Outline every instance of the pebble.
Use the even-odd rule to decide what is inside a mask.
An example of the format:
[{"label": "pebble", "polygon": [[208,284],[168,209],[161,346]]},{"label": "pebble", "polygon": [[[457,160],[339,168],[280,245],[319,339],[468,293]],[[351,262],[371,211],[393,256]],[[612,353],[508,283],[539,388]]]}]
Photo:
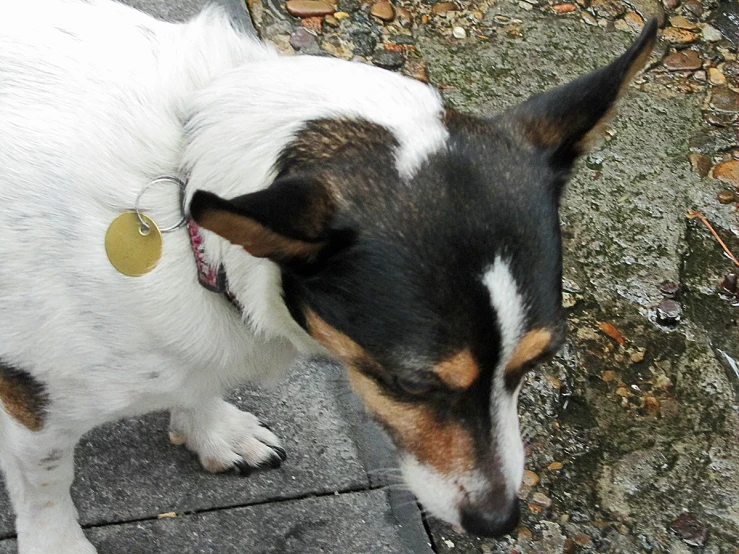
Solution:
[{"label": "pebble", "polygon": [[657,320],[661,325],[674,325],[678,323],[681,317],[681,307],[679,303],[671,299],[665,299],[659,303],[656,310]]},{"label": "pebble", "polygon": [[641,349],[631,354],[630,357],[631,362],[635,364],[643,361],[646,353],[646,349]]},{"label": "pebble", "polygon": [[612,370],[606,370],[601,374],[601,378],[605,383],[611,382],[617,379],[617,377],[616,373]]},{"label": "pebble", "polygon": [[726,275],[719,284],[720,289],[727,295],[731,296],[735,296],[738,291],[738,277],[736,273],[731,273]]},{"label": "pebble", "polygon": [[316,38],[314,35],[304,28],[297,28],[291,35],[289,40],[289,44],[296,50],[300,50],[305,48],[316,43]]},{"label": "pebble", "polygon": [[595,15],[598,17],[604,18],[612,20],[624,14],[626,10],[624,8],[621,3],[614,0],[594,0],[591,4],[591,8]]},{"label": "pebble", "polygon": [[453,29],[452,33],[455,38],[459,39],[463,39],[467,37],[467,33],[466,33],[465,29],[459,26],[455,26]]},{"label": "pebble", "polygon": [[377,17],[383,21],[388,22],[392,21],[395,17],[395,11],[393,6],[388,2],[384,1],[380,1],[373,4],[370,9],[370,14]]},{"label": "pebble", "polygon": [[397,22],[403,27],[407,29],[412,28],[413,24],[413,18],[411,13],[408,9],[401,7],[396,7],[395,9]]},{"label": "pebble", "polygon": [[678,297],[679,293],[679,284],[673,281],[664,281],[660,286],[660,292],[664,297],[674,299]]},{"label": "pebble", "polygon": [[670,25],[677,28],[691,30],[696,30],[700,28],[699,25],[690,21],[684,16],[675,16],[670,18]]},{"label": "pebble", "polygon": [[434,4],[431,10],[433,14],[437,15],[441,15],[445,14],[450,11],[455,11],[459,8],[452,2],[448,2],[444,1],[442,2],[438,2]]},{"label": "pebble", "polygon": [[561,4],[558,4],[551,7],[556,13],[560,14],[564,14],[573,12],[577,10],[577,5],[570,3],[565,3]]},{"label": "pebble", "polygon": [[350,14],[344,11],[338,11],[340,12],[335,12],[333,15],[334,18],[340,22],[341,21],[345,19],[350,18]]},{"label": "pebble", "polygon": [[693,79],[700,82],[704,82],[707,80],[707,76],[706,71],[702,70],[698,70],[700,71],[696,71],[693,75]]},{"label": "pebble", "polygon": [[518,6],[524,10],[527,11],[532,11],[534,7],[533,5],[529,3],[522,0],[518,2]]},{"label": "pebble", "polygon": [[669,10],[672,10],[678,7],[680,3],[680,0],[662,0],[663,7]]},{"label": "pebble", "polygon": [[719,86],[726,84],[726,76],[718,69],[712,67],[708,69],[708,79],[711,84]]},{"label": "pebble", "polygon": [[711,42],[716,42],[722,39],[722,36],[720,31],[714,27],[706,23],[703,28],[701,34],[704,41]]},{"label": "pebble", "polygon": [[725,190],[721,191],[717,194],[717,199],[720,203],[724,205],[731,204],[735,203],[736,199],[736,195],[734,191]]},{"label": "pebble", "polygon": [[658,0],[622,0],[645,20],[653,17],[657,18],[659,27],[664,27],[666,19],[663,4]]},{"label": "pebble", "polygon": [[327,15],[324,19],[325,23],[330,26],[335,28],[339,26],[340,25],[340,21],[333,15]]},{"label": "pebble", "polygon": [[381,68],[393,70],[402,67],[405,61],[403,55],[397,52],[390,52],[386,50],[382,50],[375,53],[372,59],[373,64]]},{"label": "pebble", "polygon": [[739,160],[731,160],[729,161],[725,161],[718,164],[713,168],[712,175],[713,178],[733,183],[739,187]]},{"label": "pebble", "polygon": [[328,3],[316,0],[288,0],[285,5],[287,11],[292,15],[300,18],[322,16],[333,14],[335,11],[334,7]]},{"label": "pebble", "polygon": [[532,495],[531,500],[536,504],[545,508],[551,507],[552,503],[551,499],[541,492],[537,492]]},{"label": "pebble", "polygon": [[658,399],[652,394],[648,394],[644,399],[644,406],[646,410],[649,415],[655,415],[659,413],[660,407],[660,403]]},{"label": "pebble", "polygon": [[405,69],[410,76],[422,82],[427,83],[428,81],[428,77],[425,62],[418,60],[408,60],[405,65]]},{"label": "pebble", "polygon": [[699,176],[703,177],[707,176],[711,168],[711,161],[709,157],[703,154],[694,152],[689,154],[689,160],[692,168]]},{"label": "pebble", "polygon": [[663,61],[663,65],[670,71],[679,71],[700,69],[702,65],[702,61],[698,53],[693,50],[684,50],[668,55]]},{"label": "pebble", "polygon": [[534,487],[539,484],[540,480],[539,476],[534,472],[529,470],[525,470],[523,476],[523,484],[529,487]]},{"label": "pebble", "polygon": [[555,461],[550,464],[549,463],[548,469],[552,471],[557,471],[562,470],[563,466],[562,462]]},{"label": "pebble", "polygon": [[309,17],[301,19],[301,24],[308,30],[316,34],[322,34],[322,28],[323,18],[319,17]]},{"label": "pebble", "polygon": [[661,30],[661,36],[668,41],[675,44],[686,44],[694,42],[697,38],[697,35],[693,32],[686,30],[669,27]]},{"label": "pebble", "polygon": [[587,12],[582,12],[581,16],[583,21],[587,24],[590,25],[595,26],[597,25],[597,21],[595,17],[589,13]]},{"label": "pebble", "polygon": [[635,31],[641,31],[644,26],[644,22],[643,18],[639,15],[633,12],[628,12],[623,18],[628,27]]},{"label": "pebble", "polygon": [[683,9],[684,13],[691,14],[698,18],[702,15],[704,10],[702,4],[700,0],[687,0],[683,2]]},{"label": "pebble", "polygon": [[738,105],[738,101],[737,94],[726,87],[722,87],[714,89],[709,104],[713,110],[721,112],[729,112],[733,113],[737,111]]},{"label": "pebble", "polygon": [[706,528],[699,520],[689,513],[682,513],[670,525],[670,529],[689,546],[703,546],[707,537],[707,532]]},{"label": "pebble", "polygon": [[533,538],[533,534],[531,530],[524,526],[519,526],[517,533],[517,541],[521,542],[526,541],[531,541]]}]

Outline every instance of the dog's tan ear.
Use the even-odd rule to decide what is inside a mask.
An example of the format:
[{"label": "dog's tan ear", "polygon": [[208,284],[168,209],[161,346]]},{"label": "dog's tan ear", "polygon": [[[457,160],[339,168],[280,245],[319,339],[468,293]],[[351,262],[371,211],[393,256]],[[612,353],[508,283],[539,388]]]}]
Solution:
[{"label": "dog's tan ear", "polygon": [[505,116],[516,133],[520,133],[535,146],[548,152],[552,164],[558,168],[568,168],[578,156],[587,150],[593,141],[601,135],[616,102],[636,73],[641,70],[648,59],[655,43],[657,34],[657,21],[653,17],[646,24],[641,34],[625,53],[608,65],[558,88],[535,96],[508,112]]},{"label": "dog's tan ear", "polygon": [[327,226],[334,212],[334,202],[324,187],[314,180],[297,177],[278,179],[268,188],[227,201],[212,193],[200,190],[195,192],[190,205],[190,215],[198,225],[223,237],[234,244],[240,245],[253,256],[269,258],[279,262],[299,261],[308,262],[315,260],[328,241]]}]

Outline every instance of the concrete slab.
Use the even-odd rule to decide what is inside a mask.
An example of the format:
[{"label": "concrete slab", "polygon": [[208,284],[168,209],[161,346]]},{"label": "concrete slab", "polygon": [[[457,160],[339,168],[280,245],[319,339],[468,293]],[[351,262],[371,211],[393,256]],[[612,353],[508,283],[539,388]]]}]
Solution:
[{"label": "concrete slab", "polygon": [[[80,443],[77,452],[77,477],[72,491],[83,525],[117,522],[153,517],[160,513],[172,511],[183,512],[231,506],[368,487],[367,476],[349,432],[345,409],[337,398],[347,394],[340,369],[334,365],[303,364],[293,369],[291,377],[272,390],[244,388],[233,399],[236,405],[263,418],[282,439],[289,458],[281,469],[255,473],[245,478],[229,475],[211,475],[201,469],[196,459],[183,448],[170,445],[167,436],[168,419],[164,413],[123,421],[96,429]],[[13,534],[9,503],[3,490],[0,499],[0,537]]]},{"label": "concrete slab", "polygon": [[[313,498],[227,510],[222,510],[166,519],[101,527],[86,532],[101,553],[111,554],[153,553],[162,554],[333,554],[416,554],[420,552],[404,542],[404,530],[392,515],[385,490],[377,490]],[[15,541],[1,541],[0,554],[15,553]],[[421,524],[420,515],[415,524]]]}]

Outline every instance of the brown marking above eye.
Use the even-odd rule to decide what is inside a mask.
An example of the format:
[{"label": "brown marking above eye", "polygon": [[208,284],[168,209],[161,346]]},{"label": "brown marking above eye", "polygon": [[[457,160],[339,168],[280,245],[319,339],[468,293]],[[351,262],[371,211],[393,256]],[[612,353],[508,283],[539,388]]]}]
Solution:
[{"label": "brown marking above eye", "polygon": [[546,329],[535,329],[527,333],[519,342],[515,348],[505,369],[505,376],[507,383],[517,385],[517,381],[522,377],[522,368],[527,364],[535,360],[543,354],[552,341],[552,332]]},{"label": "brown marking above eye", "polygon": [[401,448],[413,454],[419,461],[430,465],[443,474],[464,472],[470,469],[474,463],[473,438],[459,423],[441,423],[429,407],[417,403],[405,402],[392,398],[383,391],[380,384],[357,369],[357,365],[361,363],[377,366],[377,364],[365,350],[351,339],[327,323],[312,311],[307,311],[306,316],[307,327],[311,335],[341,360],[347,368],[350,383],[353,389],[363,400],[367,408],[390,432]]},{"label": "brown marking above eye", "polygon": [[453,356],[439,363],[432,368],[435,374],[447,385],[453,388],[460,389],[466,389],[475,381],[479,374],[480,370],[469,349],[464,349]]}]

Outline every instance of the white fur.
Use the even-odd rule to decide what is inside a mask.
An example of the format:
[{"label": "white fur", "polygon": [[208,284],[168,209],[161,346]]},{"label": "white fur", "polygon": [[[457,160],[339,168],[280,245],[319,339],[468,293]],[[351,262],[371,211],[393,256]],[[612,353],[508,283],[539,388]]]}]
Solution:
[{"label": "white fur", "polygon": [[470,474],[449,476],[440,473],[428,464],[424,464],[417,460],[414,456],[406,454],[401,458],[401,468],[403,476],[410,489],[417,497],[421,503],[435,515],[454,525],[461,525],[461,519],[460,506],[467,500],[475,500],[481,492],[485,491],[489,486],[486,480],[476,472]]},{"label": "white fur", "polygon": [[[229,197],[255,191],[271,183],[274,159],[306,119],[336,116],[361,117],[387,126],[398,138],[397,168],[405,178],[446,141],[440,97],[427,86],[371,67],[324,59],[278,57],[272,49],[234,32],[224,14],[212,8],[185,25],[163,23],[109,0],[27,0],[3,3],[0,13],[0,228],[4,229],[0,251],[0,359],[28,371],[46,385],[51,401],[45,429],[32,434],[0,409],[0,458],[17,517],[20,550],[23,554],[95,552],[80,530],[69,494],[74,443],[89,429],[109,420],[159,409],[172,409],[175,429],[200,456],[225,463],[237,455],[256,460],[268,454],[261,444],[277,441],[273,435],[259,437],[254,421],[225,407],[219,400],[225,389],[238,382],[281,374],[299,352],[312,352],[316,345],[291,318],[282,300],[278,268],[270,261],[256,259],[210,233],[204,241],[208,260],[226,265],[232,289],[245,309],[245,322],[224,298],[204,290],[196,281],[192,251],[185,230],[165,235],[162,259],[155,271],[138,278],[123,277],[109,264],[103,246],[106,228],[119,213],[132,208],[137,194],[148,181],[163,174],[189,175],[188,199],[198,187]],[[143,209],[163,227],[180,219],[177,190],[163,186],[150,189],[142,200]],[[60,459],[51,469],[38,469],[49,456]]]},{"label": "white fur", "polygon": [[524,303],[508,264],[502,257],[498,256],[482,278],[489,291],[491,302],[497,316],[502,345],[500,359],[496,369],[491,392],[491,419],[495,424],[493,430],[493,444],[501,463],[501,467],[506,478],[508,493],[512,499],[517,494],[523,474],[524,466],[524,451],[520,434],[517,404],[520,387],[512,393],[507,390],[504,383],[504,371],[516,345],[522,336],[524,328]]}]

